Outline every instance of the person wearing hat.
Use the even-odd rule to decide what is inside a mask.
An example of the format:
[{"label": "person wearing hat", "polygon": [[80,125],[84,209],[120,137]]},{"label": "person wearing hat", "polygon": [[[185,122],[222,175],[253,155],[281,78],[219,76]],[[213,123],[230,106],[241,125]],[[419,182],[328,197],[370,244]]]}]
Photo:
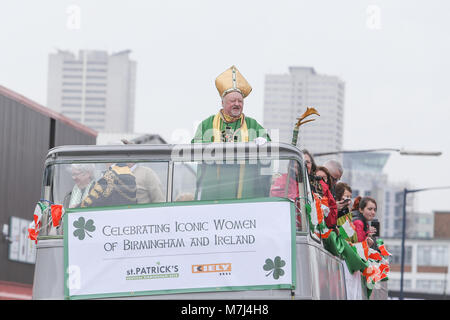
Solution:
[{"label": "person wearing hat", "polygon": [[271,140],[264,128],[255,120],[249,117],[245,116],[243,112],[244,100],[250,93],[252,88],[234,65],[215,78],[215,84],[222,100],[222,107],[217,114],[211,116],[201,122],[191,143],[228,142],[245,142],[254,141],[259,144]]},{"label": "person wearing hat", "polygon": [[[271,140],[266,131],[256,120],[244,115],[243,111],[244,101],[251,91],[251,87],[234,65],[216,78],[215,84],[222,100],[222,107],[217,113],[204,120],[198,127],[192,143],[241,142],[254,142],[260,145]],[[265,196],[269,194],[271,175],[260,175],[261,168],[260,164],[243,163],[239,164],[220,163],[208,164],[202,163],[198,169],[197,187],[195,198],[199,200],[212,200],[233,199],[252,198]]]}]

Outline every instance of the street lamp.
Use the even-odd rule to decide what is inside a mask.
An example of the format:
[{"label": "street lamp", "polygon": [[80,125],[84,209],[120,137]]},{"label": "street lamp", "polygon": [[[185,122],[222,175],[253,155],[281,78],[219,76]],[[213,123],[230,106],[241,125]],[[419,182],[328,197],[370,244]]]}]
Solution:
[{"label": "street lamp", "polygon": [[426,156],[439,156],[443,153],[439,151],[432,151],[428,152],[424,151],[417,151],[401,149],[393,148],[379,148],[378,149],[374,149],[352,150],[345,150],[330,152],[318,153],[314,153],[313,156],[316,157],[336,154],[347,153],[358,153],[371,152],[386,151],[390,151],[399,152],[400,155]]},{"label": "street lamp", "polygon": [[428,188],[414,189],[408,190],[406,187],[403,192],[403,215],[402,230],[401,253],[401,271],[400,288],[399,299],[403,301],[404,295],[403,289],[404,275],[404,270],[405,250],[405,246],[406,224],[406,197],[408,193],[414,193],[424,191],[435,190],[450,189],[450,186],[446,186],[442,187],[434,187]]}]

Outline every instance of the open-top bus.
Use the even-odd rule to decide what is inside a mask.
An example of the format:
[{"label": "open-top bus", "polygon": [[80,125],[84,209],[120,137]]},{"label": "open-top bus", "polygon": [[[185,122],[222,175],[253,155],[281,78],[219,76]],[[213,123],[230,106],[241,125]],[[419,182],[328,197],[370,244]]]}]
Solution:
[{"label": "open-top bus", "polygon": [[[322,239],[311,230],[307,211],[313,202],[302,154],[298,148],[282,143],[267,143],[261,146],[251,143],[162,145],[61,146],[50,150],[45,163],[41,200],[43,211],[40,223],[33,290],[33,299],[100,299],[104,298],[163,299],[346,299],[350,297],[346,284],[345,261],[325,250]],[[117,179],[123,188],[115,193],[119,196],[127,190],[138,190],[135,198],[123,195],[121,202],[114,198],[114,190],[101,190],[91,193],[75,188],[77,175],[89,175],[94,184],[88,189],[96,189],[95,183],[115,166],[121,173],[135,175],[135,179]],[[371,292],[370,299],[387,299],[386,283],[382,283]],[[51,206],[44,203],[62,205],[63,216],[60,222],[52,218]],[[361,298],[367,299],[364,282],[360,281]],[[95,201],[102,191],[106,194],[102,202]],[[92,202],[79,202],[89,194]],[[136,168],[144,168],[138,176]],[[152,176],[147,180],[143,172]]]}]

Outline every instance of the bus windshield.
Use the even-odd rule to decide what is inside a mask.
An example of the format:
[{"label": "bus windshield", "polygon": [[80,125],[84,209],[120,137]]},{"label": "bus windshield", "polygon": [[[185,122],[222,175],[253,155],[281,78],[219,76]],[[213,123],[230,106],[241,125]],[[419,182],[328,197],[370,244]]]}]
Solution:
[{"label": "bus windshield", "polygon": [[[57,204],[62,204],[65,209],[72,208],[83,208],[184,201],[225,200],[276,197],[288,198],[295,201],[304,196],[303,173],[300,165],[296,160],[282,159],[271,160],[238,160],[222,162],[189,161],[115,162],[89,162],[75,161],[71,163],[56,163],[47,167],[43,198]],[[41,235],[50,234],[50,230],[41,230]],[[62,230],[55,233],[62,234]]]}]

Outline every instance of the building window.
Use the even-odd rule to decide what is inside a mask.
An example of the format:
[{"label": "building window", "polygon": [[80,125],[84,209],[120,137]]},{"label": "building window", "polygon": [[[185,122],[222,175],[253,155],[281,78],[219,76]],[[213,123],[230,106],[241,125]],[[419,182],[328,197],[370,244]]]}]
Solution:
[{"label": "building window", "polygon": [[443,280],[436,280],[432,279],[434,280],[416,280],[416,288],[418,291],[429,292],[436,292],[434,293],[440,292],[444,293],[443,292],[445,288],[445,281]]},{"label": "building window", "polygon": [[82,61],[63,61],[64,64],[82,64]]},{"label": "building window", "polygon": [[72,79],[80,79],[83,77],[80,75],[63,75],[63,78]]},{"label": "building window", "polygon": [[62,106],[65,107],[81,107],[81,104],[73,103],[63,103]]},{"label": "building window", "polygon": [[[393,245],[395,246],[388,246],[388,251],[392,254],[389,258],[390,264],[401,264],[401,246],[397,245]],[[405,246],[405,265],[411,265],[412,257],[412,246]]]},{"label": "building window", "polygon": [[81,97],[70,97],[64,96],[63,95],[62,100],[81,100]]},{"label": "building window", "polygon": [[105,112],[103,111],[86,111],[85,114],[88,115],[105,115]]},{"label": "building window", "polygon": [[89,61],[86,63],[90,65],[94,64],[103,65],[107,65],[107,62],[99,61]]},{"label": "building window", "polygon": [[402,205],[398,205],[394,207],[396,208],[395,209],[394,214],[396,218],[401,218],[403,215],[403,209]]},{"label": "building window", "polygon": [[78,116],[80,115],[80,111],[62,111],[63,116],[64,115],[69,115],[67,116],[72,115],[78,115]]},{"label": "building window", "polygon": [[[388,284],[388,290],[399,290],[400,288],[400,280],[398,279],[389,279]],[[403,288],[406,289],[411,289],[412,287],[411,283],[412,284],[411,280],[405,279],[404,278]]]},{"label": "building window", "polygon": [[106,79],[106,76],[88,76],[85,78],[90,79]]},{"label": "building window", "polygon": [[107,100],[103,97],[86,97],[86,99],[84,100],[89,101],[105,101]]},{"label": "building window", "polygon": [[100,93],[105,94],[106,92],[106,90],[86,90],[86,93]]},{"label": "building window", "polygon": [[63,71],[76,72],[81,72],[82,70],[82,68],[63,68]]},{"label": "building window", "polygon": [[417,260],[417,264],[421,266],[448,266],[448,246],[430,245],[418,245],[417,252],[418,255]]},{"label": "building window", "polygon": [[104,120],[105,119],[95,119],[89,118],[91,119],[85,119],[86,122],[102,122],[103,124]]}]

